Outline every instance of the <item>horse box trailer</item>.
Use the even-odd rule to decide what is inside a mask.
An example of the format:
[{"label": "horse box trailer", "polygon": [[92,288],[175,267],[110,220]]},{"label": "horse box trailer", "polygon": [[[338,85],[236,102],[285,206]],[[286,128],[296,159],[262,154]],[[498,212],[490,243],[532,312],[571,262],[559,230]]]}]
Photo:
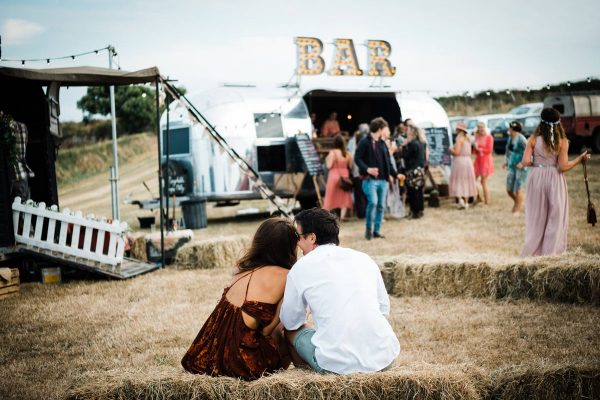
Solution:
[{"label": "horse box trailer", "polygon": [[[262,180],[280,197],[289,198],[296,195],[302,206],[313,205],[316,198],[315,187],[305,174],[306,168],[296,142],[297,135],[310,135],[312,131],[310,114],[316,112],[318,124],[334,111],[338,113],[341,130],[352,132],[361,124],[381,115],[389,122],[391,131],[404,118],[412,118],[414,123],[430,132],[437,130],[437,136],[430,140],[435,149],[436,164],[441,165],[441,184],[447,183],[450,160],[448,149],[451,142],[448,117],[442,107],[432,98],[423,94],[409,94],[378,89],[358,91],[317,89],[304,93],[297,87],[263,89],[249,85],[245,86],[225,86],[190,97],[190,101],[226,140],[228,144],[260,174]],[[240,169],[210,136],[202,125],[195,123],[185,108],[174,102],[169,105],[169,114],[165,111],[161,117],[161,157],[164,172],[168,175],[168,194],[180,200],[197,197],[223,205],[234,205],[243,200],[260,198]],[[167,146],[169,158],[167,166]]]},{"label": "horse box trailer", "polygon": [[576,152],[581,145],[590,145],[595,153],[600,153],[600,93],[597,92],[593,93],[581,93],[549,95],[544,100],[544,107],[549,107],[554,108],[561,113],[561,121],[568,138],[572,141],[572,146]]}]

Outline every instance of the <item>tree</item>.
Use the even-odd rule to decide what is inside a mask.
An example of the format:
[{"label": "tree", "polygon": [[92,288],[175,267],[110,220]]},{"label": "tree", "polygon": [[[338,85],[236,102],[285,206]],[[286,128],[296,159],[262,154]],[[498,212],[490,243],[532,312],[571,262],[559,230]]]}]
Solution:
[{"label": "tree", "polygon": [[[119,86],[115,87],[115,104],[116,116],[123,133],[134,133],[154,129],[156,121],[155,102],[155,92],[152,88],[141,85],[131,85],[129,86]],[[110,108],[109,87],[88,87],[87,93],[77,103],[77,107],[84,112],[84,119],[92,119],[93,115],[110,115]],[[182,93],[186,93],[184,88],[178,88]],[[160,110],[161,114],[164,110],[164,106]]]}]

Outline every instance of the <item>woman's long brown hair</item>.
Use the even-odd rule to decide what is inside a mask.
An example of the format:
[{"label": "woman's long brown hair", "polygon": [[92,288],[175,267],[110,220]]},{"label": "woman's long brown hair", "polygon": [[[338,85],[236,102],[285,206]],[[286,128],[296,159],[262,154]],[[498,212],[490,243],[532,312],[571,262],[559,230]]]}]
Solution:
[{"label": "woman's long brown hair", "polygon": [[266,220],[259,226],[253,238],[251,245],[242,258],[238,260],[237,264],[238,272],[250,271],[263,266],[278,266],[290,270],[297,260],[297,248],[298,238],[296,230],[291,222],[281,217],[274,217]]},{"label": "woman's long brown hair", "polygon": [[342,155],[345,159],[346,155],[346,143],[344,138],[341,134],[337,134],[334,138],[333,143],[333,148],[341,150]]},{"label": "woman's long brown hair", "polygon": [[551,127],[551,125],[543,121],[553,122],[556,121],[560,121],[560,113],[556,110],[552,108],[545,108],[540,115],[542,120],[536,129],[534,136],[541,136],[547,149],[549,149],[551,153],[556,154],[559,152],[561,139],[566,139],[566,134],[562,125],[563,124],[559,122]]}]

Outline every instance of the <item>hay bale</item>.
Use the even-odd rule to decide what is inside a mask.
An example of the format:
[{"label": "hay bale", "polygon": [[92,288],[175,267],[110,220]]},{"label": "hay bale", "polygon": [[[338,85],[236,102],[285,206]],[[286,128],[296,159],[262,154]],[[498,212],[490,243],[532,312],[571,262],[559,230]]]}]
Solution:
[{"label": "hay bale", "polygon": [[587,254],[577,250],[560,256],[548,257],[537,257],[524,259],[508,257],[500,260],[497,256],[446,254],[416,257],[404,255],[378,262],[389,293],[396,296],[418,296],[422,295],[447,296],[488,297],[498,299],[535,299],[571,303],[600,305],[600,255]]},{"label": "hay bale", "polygon": [[131,257],[142,261],[147,262],[148,260],[147,253],[146,240],[142,234],[133,240],[130,251]]},{"label": "hay bale", "polygon": [[175,368],[165,368],[157,370],[106,372],[87,375],[79,379],[78,384],[70,390],[68,398],[80,400],[139,399],[242,399],[246,400],[285,399],[310,400],[314,399],[347,400],[359,399],[366,400],[407,398],[416,399],[480,399],[481,382],[477,380],[480,376],[453,366],[436,367],[430,365],[427,369],[419,370],[395,368],[386,372],[374,374],[324,375],[297,369],[293,369],[275,374],[250,382],[224,377],[215,378],[204,375],[192,375]]},{"label": "hay bale", "polygon": [[488,398],[502,400],[525,399],[541,400],[552,399],[593,399],[600,398],[600,368],[567,366],[548,369],[538,369],[534,367],[524,368],[518,367],[513,370],[503,371],[495,376],[495,382],[490,391]]},{"label": "hay bale", "polygon": [[454,262],[446,260],[433,260],[429,259],[423,260],[402,258],[392,262],[386,262],[383,266],[389,270],[393,269],[393,278],[388,278],[393,284],[390,294],[400,296],[435,295],[452,296],[487,297],[494,291],[492,268],[487,261],[471,262]]},{"label": "hay bale", "polygon": [[224,237],[193,242],[185,245],[178,250],[175,260],[175,264],[182,269],[204,269],[227,268],[232,268],[236,262],[243,254],[250,242],[248,238],[243,236],[235,236],[231,237]]}]

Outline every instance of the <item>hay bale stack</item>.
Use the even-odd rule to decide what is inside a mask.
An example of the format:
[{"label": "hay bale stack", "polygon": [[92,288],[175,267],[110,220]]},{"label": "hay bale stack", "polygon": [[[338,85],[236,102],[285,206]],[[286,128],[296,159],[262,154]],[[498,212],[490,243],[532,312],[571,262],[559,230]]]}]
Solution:
[{"label": "hay bale stack", "polygon": [[566,367],[542,369],[531,367],[527,368],[517,367],[513,370],[503,371],[495,375],[495,383],[490,389],[488,398],[502,400],[531,399],[535,400],[558,399],[592,399],[600,397],[600,368],[585,367],[566,366]]},{"label": "hay bale stack", "polygon": [[81,400],[86,399],[104,400],[113,399],[160,399],[165,398],[188,399],[242,399],[246,400],[285,399],[310,400],[314,399],[351,400],[357,399],[370,400],[405,398],[418,399],[481,399],[481,391],[488,383],[482,386],[480,376],[461,370],[455,366],[430,366],[425,370],[394,369],[379,374],[322,375],[297,369],[290,370],[249,382],[225,377],[215,378],[203,375],[190,375],[178,369],[154,371],[138,371],[96,374],[81,380],[81,385],[72,389],[68,398]]},{"label": "hay bale stack", "polygon": [[392,260],[387,260],[379,263],[389,293],[398,296],[416,296],[425,295],[481,297],[521,299],[526,298],[572,303],[600,305],[600,255],[587,254],[580,251],[573,251],[561,256],[522,259],[509,257],[500,259],[496,256],[474,255],[443,254],[432,256],[399,256]]},{"label": "hay bale stack", "polygon": [[248,238],[243,236],[235,236],[231,237],[224,237],[193,242],[185,245],[178,250],[175,260],[175,264],[182,269],[202,269],[231,268],[235,265],[236,261],[240,258],[250,242]]},{"label": "hay bale stack", "polygon": [[131,257],[137,259],[141,261],[148,262],[147,252],[146,241],[144,234],[139,234],[134,237],[130,251]]}]

